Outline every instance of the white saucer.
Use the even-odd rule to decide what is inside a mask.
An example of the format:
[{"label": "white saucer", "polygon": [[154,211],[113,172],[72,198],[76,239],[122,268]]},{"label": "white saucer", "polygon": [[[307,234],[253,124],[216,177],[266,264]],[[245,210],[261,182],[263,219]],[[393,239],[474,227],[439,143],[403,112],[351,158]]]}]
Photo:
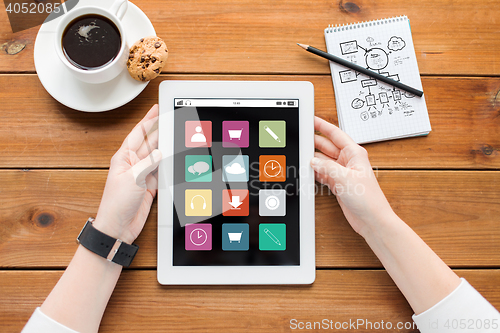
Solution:
[{"label": "white saucer", "polygon": [[[60,18],[41,25],[36,39],[34,49],[34,61],[37,74],[43,86],[51,96],[64,105],[79,111],[92,112],[99,112],[111,110],[124,105],[139,95],[150,82],[140,82],[133,79],[125,68],[116,78],[108,82],[100,84],[90,84],[76,79],[59,59],[55,51],[54,40],[55,29]],[[156,35],[154,28],[148,17],[133,3],[129,2],[127,11],[122,21],[125,28],[127,43],[129,47],[138,40],[143,37]],[[80,0],[75,8],[92,5],[101,6],[112,3],[99,0]]]}]

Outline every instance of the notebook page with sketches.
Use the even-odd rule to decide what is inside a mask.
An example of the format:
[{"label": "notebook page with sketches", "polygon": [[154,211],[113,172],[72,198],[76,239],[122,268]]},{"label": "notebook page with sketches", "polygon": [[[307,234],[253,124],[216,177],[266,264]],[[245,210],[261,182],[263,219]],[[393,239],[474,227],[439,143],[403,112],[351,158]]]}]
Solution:
[{"label": "notebook page with sketches", "polygon": [[[358,143],[365,143],[428,134],[431,128],[424,96],[419,97],[407,92],[330,61],[330,65],[336,100],[340,128],[350,135]],[[419,72],[408,18],[403,16],[393,18],[329,28],[325,29],[325,38],[328,52],[417,89],[423,90]]]}]

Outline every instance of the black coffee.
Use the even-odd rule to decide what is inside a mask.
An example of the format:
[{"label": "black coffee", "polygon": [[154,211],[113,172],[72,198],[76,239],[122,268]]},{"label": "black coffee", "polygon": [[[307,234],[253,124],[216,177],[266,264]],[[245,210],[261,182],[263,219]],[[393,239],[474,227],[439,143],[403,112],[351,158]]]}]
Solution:
[{"label": "black coffee", "polygon": [[62,36],[62,45],[63,51],[69,62],[80,69],[91,70],[100,68],[107,65],[115,59],[118,54],[121,47],[121,38],[119,30],[113,22],[107,18],[96,14],[91,14],[78,17],[68,24]]}]

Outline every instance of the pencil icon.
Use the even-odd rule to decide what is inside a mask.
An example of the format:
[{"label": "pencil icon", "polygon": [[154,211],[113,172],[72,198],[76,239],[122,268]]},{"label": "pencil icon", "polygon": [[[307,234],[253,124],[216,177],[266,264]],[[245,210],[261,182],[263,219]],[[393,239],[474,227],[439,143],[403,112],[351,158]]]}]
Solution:
[{"label": "pencil icon", "polygon": [[279,137],[267,126],[264,126],[264,129],[270,134],[272,138],[278,142],[282,143],[281,142],[281,141]]},{"label": "pencil icon", "polygon": [[269,230],[268,228],[265,228],[264,231],[269,238],[275,243],[280,246],[281,246],[281,244],[278,238],[270,231]]}]

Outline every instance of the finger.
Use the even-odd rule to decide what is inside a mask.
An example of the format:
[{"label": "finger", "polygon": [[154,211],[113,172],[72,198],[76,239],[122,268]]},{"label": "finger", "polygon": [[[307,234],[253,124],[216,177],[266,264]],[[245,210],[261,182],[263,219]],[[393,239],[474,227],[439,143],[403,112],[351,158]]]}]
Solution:
[{"label": "finger", "polygon": [[154,176],[158,181],[158,169],[155,170],[151,173],[153,177]]},{"label": "finger", "polygon": [[[321,159],[326,160],[332,160],[332,158],[328,156],[321,152],[314,152],[314,156]],[[335,160],[334,158],[333,160]]]},{"label": "finger", "polygon": [[137,151],[144,141],[144,137],[148,134],[151,129],[156,123],[158,119],[158,115],[159,109],[157,104],[155,104],[146,115],[133,129],[129,134],[122,144],[122,148]]},{"label": "finger", "polygon": [[323,175],[318,173],[319,172],[314,171],[315,179],[317,181],[321,184],[323,185],[327,185],[328,184],[327,177]]},{"label": "finger", "polygon": [[341,150],[345,147],[352,144],[356,144],[346,133],[341,130],[336,126],[316,116],[315,115],[315,119],[314,126],[315,130],[322,133],[331,140],[333,144]]},{"label": "finger", "polygon": [[145,140],[137,151],[137,156],[141,159],[142,159],[149,155],[153,150],[158,148],[159,131],[155,130],[146,136]]},{"label": "finger", "polygon": [[338,159],[338,158],[340,154],[340,149],[333,144],[330,140],[322,136],[318,135],[315,134],[315,138],[314,140],[315,144],[315,148],[334,159]]},{"label": "finger", "polygon": [[146,181],[146,177],[153,171],[157,168],[161,160],[162,154],[158,149],[155,149],[145,158],[140,161],[136,164],[131,169],[137,185],[143,188],[147,186]]},{"label": "finger", "polygon": [[345,174],[345,168],[332,159],[328,159],[319,157],[314,157],[311,161],[311,165],[314,171],[318,172],[320,174],[330,178],[335,182],[339,181],[341,178],[341,176]]},{"label": "finger", "polygon": [[151,194],[153,199],[156,195],[158,186],[158,181],[156,177],[155,178],[154,173],[151,173],[146,176],[146,183],[147,189]]}]

